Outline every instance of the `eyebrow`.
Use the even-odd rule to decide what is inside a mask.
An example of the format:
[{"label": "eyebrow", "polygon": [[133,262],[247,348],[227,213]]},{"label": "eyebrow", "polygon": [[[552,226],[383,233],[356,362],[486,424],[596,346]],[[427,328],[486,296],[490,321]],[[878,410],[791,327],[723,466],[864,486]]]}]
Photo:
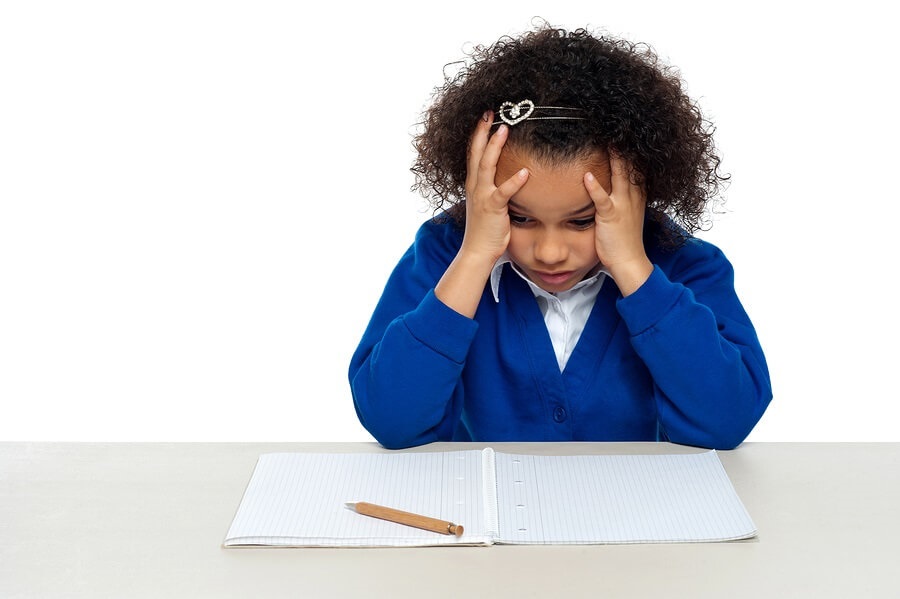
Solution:
[{"label": "eyebrow", "polygon": [[575,216],[585,212],[591,209],[595,209],[595,205],[593,201],[592,201],[581,208],[571,212],[566,216]]},{"label": "eyebrow", "polygon": [[[593,201],[584,206],[568,213],[564,216],[569,217],[579,215],[595,207]],[[527,214],[529,211],[524,207],[519,204],[513,200],[509,200],[508,205],[515,210]]]}]

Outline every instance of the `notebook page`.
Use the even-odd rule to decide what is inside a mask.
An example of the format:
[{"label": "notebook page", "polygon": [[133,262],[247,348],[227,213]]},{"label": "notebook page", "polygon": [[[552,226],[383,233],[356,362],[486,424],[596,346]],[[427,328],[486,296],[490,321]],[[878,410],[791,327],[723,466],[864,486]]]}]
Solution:
[{"label": "notebook page", "polygon": [[721,541],[752,537],[756,534],[756,528],[737,495],[716,453],[710,451],[696,454],[666,455],[617,455],[539,456],[496,453],[500,534],[500,542],[520,544],[569,544]]},{"label": "notebook page", "polygon": [[[434,453],[346,454],[290,453],[265,454],[260,457],[223,545],[322,546],[408,546],[479,543],[485,542],[482,493],[482,456],[480,450]],[[364,501],[463,524],[465,531],[461,538],[422,530],[361,515],[346,508],[344,503]]]}]

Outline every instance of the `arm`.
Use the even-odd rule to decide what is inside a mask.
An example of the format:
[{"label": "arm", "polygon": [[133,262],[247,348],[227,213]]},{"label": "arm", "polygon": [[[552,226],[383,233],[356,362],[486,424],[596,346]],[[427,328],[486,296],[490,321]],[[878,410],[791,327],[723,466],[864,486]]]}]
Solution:
[{"label": "arm", "polygon": [[741,443],[762,415],[772,396],[768,370],[756,333],[735,293],[732,266],[718,249],[697,240],[690,240],[685,247],[673,253],[656,252],[653,261],[648,257],[642,238],[646,203],[643,189],[632,182],[624,162],[613,153],[611,157],[611,189],[608,193],[590,172],[585,174],[584,183],[595,204],[596,252],[623,294],[617,306],[630,332],[632,345],[649,370],[652,378],[659,426],[664,437],[673,442],[707,447],[732,448]]},{"label": "arm", "polygon": [[495,263],[505,251],[510,239],[510,225],[508,209],[509,199],[527,182],[528,170],[522,169],[498,186],[495,182],[497,163],[508,135],[507,125],[501,125],[496,133],[489,140],[492,112],[487,112],[479,122],[471,138],[467,157],[466,202],[466,226],[463,241],[458,253],[435,288],[435,295],[445,304],[461,314],[473,318],[488,278]]},{"label": "arm", "polygon": [[651,373],[661,432],[670,441],[683,444],[726,449],[738,446],[759,420],[772,397],[770,378],[764,356],[754,329],[735,292],[732,266],[716,247],[696,240],[689,240],[686,246],[673,254],[660,256],[659,261],[665,267],[656,266],[647,281],[631,295],[620,299],[617,307],[630,332],[632,345]]},{"label": "arm", "polygon": [[356,412],[363,426],[384,446],[390,448],[408,447],[438,440],[450,440],[459,421],[462,399],[459,381],[469,347],[477,329],[477,322],[453,311],[435,298],[433,288],[454,255],[452,225],[431,222],[421,227],[414,244],[397,265],[389,280],[350,364],[349,377]]},{"label": "arm", "polygon": [[452,438],[459,424],[463,398],[460,380],[468,351],[477,328],[474,317],[493,265],[506,249],[510,227],[507,206],[509,199],[527,181],[528,173],[524,169],[497,186],[494,181],[497,161],[508,134],[507,126],[501,126],[493,137],[489,137],[492,116],[489,111],[478,123],[469,143],[466,188],[466,228],[461,242],[448,225],[426,224],[420,231],[415,244],[394,271],[364,336],[351,362],[350,379],[355,406],[361,422],[385,447],[404,447]]}]

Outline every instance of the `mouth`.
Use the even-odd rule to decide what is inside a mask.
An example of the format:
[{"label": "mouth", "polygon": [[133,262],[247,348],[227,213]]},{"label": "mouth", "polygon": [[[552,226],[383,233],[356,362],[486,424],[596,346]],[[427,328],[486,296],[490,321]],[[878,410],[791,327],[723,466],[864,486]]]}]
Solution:
[{"label": "mouth", "polygon": [[548,285],[559,285],[564,283],[570,279],[574,272],[575,271],[565,271],[553,273],[535,271],[535,275],[543,282]]}]

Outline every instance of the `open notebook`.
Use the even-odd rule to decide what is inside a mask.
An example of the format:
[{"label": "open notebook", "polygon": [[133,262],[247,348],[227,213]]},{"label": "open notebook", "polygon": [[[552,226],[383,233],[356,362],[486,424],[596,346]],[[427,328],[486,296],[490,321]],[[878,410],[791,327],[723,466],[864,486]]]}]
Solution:
[{"label": "open notebook", "polygon": [[[754,537],[757,531],[714,451],[673,455],[602,455],[546,456],[499,453],[489,449],[425,453],[333,454],[311,453],[277,453],[261,455],[224,542],[224,546],[396,546],[516,544],[581,544],[726,541]],[[466,531],[460,538],[421,530],[357,514],[345,508],[345,502],[370,502],[463,525]]]}]

